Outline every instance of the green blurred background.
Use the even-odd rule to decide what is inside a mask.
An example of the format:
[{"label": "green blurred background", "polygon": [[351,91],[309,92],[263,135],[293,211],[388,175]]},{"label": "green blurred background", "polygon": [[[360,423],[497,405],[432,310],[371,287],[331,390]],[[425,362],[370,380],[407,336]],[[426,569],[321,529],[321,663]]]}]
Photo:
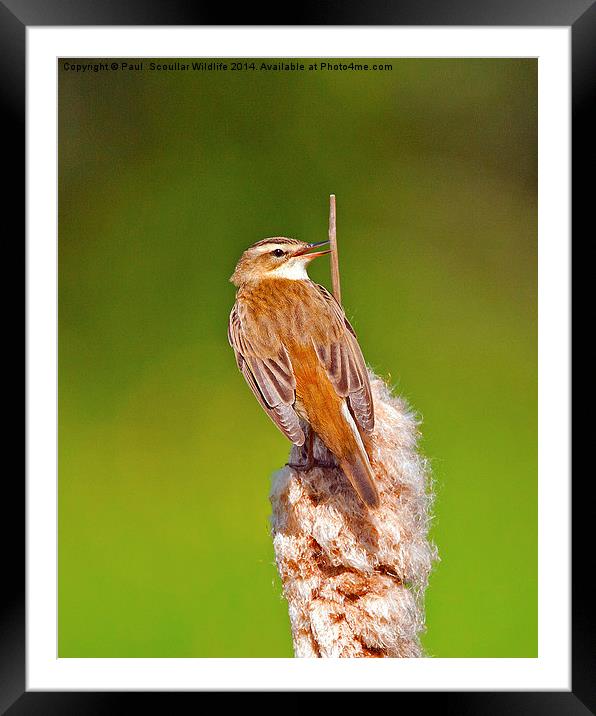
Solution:
[{"label": "green blurred background", "polygon": [[[337,195],[343,299],[370,366],[391,381],[423,417],[423,450],[432,462],[437,497],[432,535],[441,555],[427,593],[426,651],[435,657],[535,657],[537,647],[537,64],[527,59],[399,59],[385,72],[133,72],[59,73],[59,657],[291,657],[290,631],[268,531],[270,475],[286,461],[289,445],[264,414],[238,372],[225,335],[235,288],[227,281],[242,250],[258,239],[279,234],[314,242],[326,238],[329,192]],[[314,280],[330,285],[328,266],[322,260],[310,270]]]}]

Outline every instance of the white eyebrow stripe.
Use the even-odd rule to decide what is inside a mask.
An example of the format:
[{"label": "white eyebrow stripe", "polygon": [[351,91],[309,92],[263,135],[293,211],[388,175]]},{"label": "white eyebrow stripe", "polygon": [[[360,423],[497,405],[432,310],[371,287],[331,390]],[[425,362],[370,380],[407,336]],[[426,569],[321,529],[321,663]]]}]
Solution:
[{"label": "white eyebrow stripe", "polygon": [[263,254],[268,253],[276,249],[280,249],[286,253],[290,252],[300,247],[302,245],[292,242],[279,242],[272,240],[271,241],[258,246],[253,246],[252,250],[257,252],[259,255]]},{"label": "white eyebrow stripe", "polygon": [[256,249],[257,253],[262,254],[270,252],[275,249],[279,248],[286,251],[288,246],[287,244],[282,244],[273,242],[254,247]]}]

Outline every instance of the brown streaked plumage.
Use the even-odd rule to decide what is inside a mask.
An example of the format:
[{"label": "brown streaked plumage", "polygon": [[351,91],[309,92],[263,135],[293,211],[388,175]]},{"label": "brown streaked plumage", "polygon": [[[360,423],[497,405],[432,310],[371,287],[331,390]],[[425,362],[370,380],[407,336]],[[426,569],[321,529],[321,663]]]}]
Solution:
[{"label": "brown streaked plumage", "polygon": [[354,332],[341,307],[325,288],[312,282],[306,273],[306,264],[315,257],[330,252],[305,253],[318,245],[280,237],[259,241],[244,252],[231,279],[238,288],[235,303],[230,316],[228,332],[229,341],[235,352],[238,366],[259,402],[278,428],[296,445],[306,442],[299,418],[306,421],[335,456],[361,499],[370,507],[377,507],[379,499],[366,445],[374,427],[374,414],[369,381],[363,357]]}]

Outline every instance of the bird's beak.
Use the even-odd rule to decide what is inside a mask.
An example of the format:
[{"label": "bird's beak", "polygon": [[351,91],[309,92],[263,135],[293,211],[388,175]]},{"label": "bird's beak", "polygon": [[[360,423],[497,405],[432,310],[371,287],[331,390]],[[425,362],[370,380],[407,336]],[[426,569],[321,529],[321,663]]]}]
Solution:
[{"label": "bird's beak", "polygon": [[317,257],[325,255],[330,253],[332,251],[330,249],[311,253],[308,253],[311,249],[328,244],[330,243],[327,239],[326,241],[311,243],[294,253],[294,257],[299,256],[303,256],[309,260]]}]

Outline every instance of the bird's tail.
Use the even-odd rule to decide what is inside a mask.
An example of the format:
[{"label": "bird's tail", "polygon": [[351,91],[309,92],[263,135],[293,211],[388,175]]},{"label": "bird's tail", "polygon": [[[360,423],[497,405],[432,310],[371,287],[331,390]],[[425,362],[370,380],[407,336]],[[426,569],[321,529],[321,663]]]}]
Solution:
[{"label": "bird's tail", "polygon": [[346,402],[341,406],[341,412],[345,422],[344,424],[347,429],[343,436],[342,449],[335,452],[344,473],[363,502],[370,508],[375,508],[379,506],[379,494],[375,482],[375,478],[364,442]]},{"label": "bird's tail", "polygon": [[376,485],[376,480],[369,457],[370,444],[368,436],[362,435],[359,430],[346,400],[342,399],[339,405],[332,399],[326,403],[322,402],[318,412],[315,416],[316,420],[309,424],[328,449],[335,457],[345,475],[364,504],[372,509],[379,506],[379,494]]},{"label": "bird's tail", "polygon": [[347,477],[361,499],[368,507],[375,508],[379,506],[379,494],[375,482],[375,477],[367,457],[359,451],[340,461],[341,468]]}]

